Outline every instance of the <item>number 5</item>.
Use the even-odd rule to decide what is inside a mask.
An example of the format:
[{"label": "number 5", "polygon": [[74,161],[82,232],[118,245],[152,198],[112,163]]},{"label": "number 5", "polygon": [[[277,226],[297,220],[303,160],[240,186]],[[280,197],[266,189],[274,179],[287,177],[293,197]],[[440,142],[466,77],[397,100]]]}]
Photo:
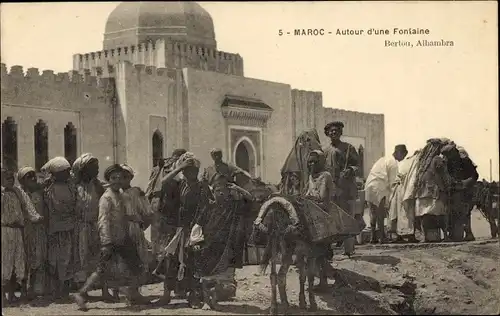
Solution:
[{"label": "number 5", "polygon": [[282,37],[283,33],[282,28],[281,30],[280,28],[278,33],[280,37],[281,35]]}]

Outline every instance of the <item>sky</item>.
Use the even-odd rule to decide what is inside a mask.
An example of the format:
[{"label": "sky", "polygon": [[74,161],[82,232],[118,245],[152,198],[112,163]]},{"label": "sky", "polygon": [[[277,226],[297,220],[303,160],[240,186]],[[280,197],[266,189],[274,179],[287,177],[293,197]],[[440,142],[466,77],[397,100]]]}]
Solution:
[{"label": "sky", "polygon": [[[391,153],[395,144],[404,143],[411,152],[424,146],[427,139],[434,137],[448,137],[466,149],[477,166],[481,177],[489,179],[491,158],[494,181],[499,179],[498,110],[498,34],[497,3],[492,1],[450,2],[370,2],[231,2],[227,3],[205,2],[199,3],[213,16],[218,50],[239,54],[244,58],[245,76],[290,84],[293,88],[323,92],[323,106],[385,115],[385,135],[386,153]],[[14,65],[65,72],[72,68],[72,54],[101,51],[105,22],[117,2],[98,2],[61,3],[1,3],[1,61],[9,68]],[[385,40],[395,41],[400,40],[415,42],[420,39],[454,41],[454,47],[384,47]],[[391,35],[363,36],[335,36],[336,29],[371,29],[390,29]],[[313,37],[279,36],[279,29],[292,32],[299,28],[322,28],[335,34]],[[428,35],[393,35],[392,30],[397,27],[430,29]]]}]

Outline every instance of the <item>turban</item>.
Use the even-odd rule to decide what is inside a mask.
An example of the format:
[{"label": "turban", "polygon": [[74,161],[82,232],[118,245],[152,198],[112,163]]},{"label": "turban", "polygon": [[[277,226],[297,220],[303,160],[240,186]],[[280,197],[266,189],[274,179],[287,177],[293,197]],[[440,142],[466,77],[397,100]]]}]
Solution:
[{"label": "turban", "polygon": [[114,164],[110,166],[104,171],[104,177],[106,181],[109,181],[111,174],[118,171],[119,172],[123,171],[124,169],[118,164]]},{"label": "turban", "polygon": [[26,166],[19,169],[17,173],[17,177],[18,181],[21,181],[28,173],[32,172],[36,173],[36,170],[34,168]]},{"label": "turban", "polygon": [[222,149],[218,148],[213,148],[210,150],[210,154],[212,154],[212,155],[216,153],[222,153]]},{"label": "turban", "polygon": [[51,174],[64,171],[71,168],[71,166],[69,162],[63,157],[55,157],[47,162],[41,169],[41,171],[50,173]]},{"label": "turban", "polygon": [[179,158],[176,163],[176,166],[178,166],[184,162],[190,160],[188,161],[192,161],[192,166],[197,167],[195,168],[200,168],[201,163],[200,162],[192,152],[186,152],[180,157]]},{"label": "turban", "polygon": [[134,171],[129,165],[125,164],[122,164],[120,165],[122,169],[130,173],[132,176],[133,177],[135,176],[135,172]]},{"label": "turban", "polygon": [[172,152],[172,156],[175,157],[179,157],[185,153],[188,152],[184,149],[176,149]]},{"label": "turban", "polygon": [[72,169],[73,173],[78,173],[87,165],[94,160],[96,160],[98,159],[91,154],[92,153],[86,153],[77,158],[73,164]]}]

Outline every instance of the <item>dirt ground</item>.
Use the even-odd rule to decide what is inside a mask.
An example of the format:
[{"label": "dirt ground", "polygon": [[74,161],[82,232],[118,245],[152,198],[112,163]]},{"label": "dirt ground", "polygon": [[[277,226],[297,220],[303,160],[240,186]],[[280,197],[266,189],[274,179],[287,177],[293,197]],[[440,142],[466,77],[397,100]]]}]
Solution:
[{"label": "dirt ground", "polygon": [[[488,240],[489,228],[480,214],[473,214],[473,227],[478,241],[464,243],[393,245],[358,245],[355,256],[349,258],[341,256],[339,248],[330,269],[330,289],[325,293],[317,293],[317,299],[320,310],[314,313],[301,311],[297,308],[299,287],[296,269],[292,267],[288,275],[288,294],[291,305],[290,314],[314,314],[318,315],[333,314],[477,314],[490,315],[497,314],[500,302],[500,246],[498,240]],[[148,306],[129,308],[124,303],[110,304],[99,302],[89,302],[90,312],[79,312],[74,304],[47,304],[42,301],[35,302],[30,305],[6,308],[2,311],[4,315],[129,315],[133,314],[148,315],[188,315],[267,314],[270,301],[269,275],[257,275],[257,266],[247,266],[237,272],[238,289],[235,301],[221,303],[220,311],[191,310],[183,300],[173,300],[169,308],[159,308]],[[142,293],[155,300],[162,292],[162,284],[153,284],[142,287]],[[99,292],[91,292],[92,296]]]}]

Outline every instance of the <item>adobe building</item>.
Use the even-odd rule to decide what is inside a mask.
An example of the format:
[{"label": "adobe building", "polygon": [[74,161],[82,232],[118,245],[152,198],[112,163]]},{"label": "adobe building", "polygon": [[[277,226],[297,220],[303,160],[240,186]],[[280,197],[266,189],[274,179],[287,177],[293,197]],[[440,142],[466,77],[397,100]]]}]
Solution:
[{"label": "adobe building", "polygon": [[8,72],[5,64],[1,64],[2,163],[19,167],[28,165],[40,168],[49,158],[62,155],[72,162],[82,153],[89,152],[99,158],[102,171],[113,162],[130,164],[138,172],[133,183],[145,189],[155,158],[169,156],[174,148],[185,148],[195,153],[202,162],[202,168],[211,163],[209,151],[213,146],[223,148],[225,158],[266,181],[276,183],[280,180],[280,169],[297,135],[304,129],[316,128],[326,144],[323,128],[328,121],[339,120],[345,123],[344,138],[361,151],[365,176],[374,162],[384,154],[384,116],[323,107],[321,92],[292,89],[290,85],[245,77],[243,56],[218,50],[213,21],[209,13],[195,2],[127,2],[119,4],[109,16],[104,33],[103,51],[73,55],[73,69],[67,73],[55,73],[50,70],[39,71],[36,67],[23,70],[22,66],[12,66]]}]

